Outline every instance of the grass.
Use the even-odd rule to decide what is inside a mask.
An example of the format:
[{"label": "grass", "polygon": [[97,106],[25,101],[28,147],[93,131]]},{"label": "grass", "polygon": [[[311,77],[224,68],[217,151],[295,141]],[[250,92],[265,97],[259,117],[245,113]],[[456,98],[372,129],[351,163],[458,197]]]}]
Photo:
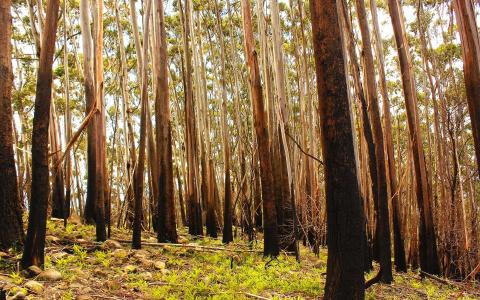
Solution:
[{"label": "grass", "polygon": [[[293,256],[280,255],[277,259],[263,258],[262,253],[215,251],[209,252],[177,247],[145,247],[140,251],[131,250],[127,244],[121,250],[105,249],[85,241],[93,242],[94,227],[70,224],[65,230],[61,223],[48,221],[48,234],[63,239],[83,242],[63,245],[53,243],[47,244],[46,267],[56,269],[62,273],[63,277],[61,281],[44,283],[46,289],[42,295],[36,295],[37,299],[74,299],[79,295],[88,295],[94,298],[108,297],[117,299],[249,299],[251,294],[273,299],[321,299],[325,282],[327,252],[323,248],[318,257],[302,247],[300,263]],[[454,286],[444,285],[428,280],[421,280],[413,271],[405,274],[395,273],[394,283],[390,285],[376,284],[366,291],[366,299],[474,299],[473,295],[467,293]],[[0,261],[0,272],[10,274],[11,284],[10,291],[11,295],[21,290],[25,281],[24,274],[14,269],[19,257],[17,253],[9,260]],[[181,229],[179,234],[198,245],[222,246],[220,239],[203,238],[194,240]],[[251,247],[257,250],[261,249],[261,243],[248,244],[239,239],[226,248],[244,249]],[[114,229],[113,234],[117,239],[130,239],[129,231]],[[154,241],[153,234],[144,233],[144,240]],[[161,260],[164,264],[154,264]]]}]

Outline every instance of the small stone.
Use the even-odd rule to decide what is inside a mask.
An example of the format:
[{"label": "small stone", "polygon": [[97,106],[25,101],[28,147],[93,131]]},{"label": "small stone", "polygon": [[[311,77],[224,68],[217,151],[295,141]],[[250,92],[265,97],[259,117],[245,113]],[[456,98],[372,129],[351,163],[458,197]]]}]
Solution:
[{"label": "small stone", "polygon": [[17,292],[14,296],[9,299],[11,300],[21,300],[26,299],[26,294],[22,291],[18,291],[20,292]]},{"label": "small stone", "polygon": [[147,258],[149,254],[147,251],[143,250],[136,250],[134,254],[134,258],[139,259],[139,260]]},{"label": "small stone", "polygon": [[165,269],[166,267],[166,263],[162,261],[157,261],[153,263],[155,264],[154,265],[155,269],[160,270]]},{"label": "small stone", "polygon": [[68,253],[61,251],[63,252],[58,252],[51,255],[51,257],[53,260],[57,260],[62,258],[68,255]]},{"label": "small stone", "polygon": [[108,275],[108,273],[104,270],[100,268],[96,268],[95,267],[94,272],[97,276],[103,277],[107,277]]},{"label": "small stone", "polygon": [[123,259],[127,257],[128,255],[128,251],[127,251],[123,249],[118,249],[114,250],[112,254],[114,255],[112,256],[118,259]]},{"label": "small stone", "polygon": [[36,294],[39,294],[43,292],[44,288],[43,284],[40,284],[42,283],[36,281],[30,280],[31,281],[27,281],[24,286],[26,288],[30,291]]},{"label": "small stone", "polygon": [[36,276],[43,272],[43,270],[37,266],[35,265],[33,265],[27,268],[28,275],[29,274],[31,276]]},{"label": "small stone", "polygon": [[51,269],[44,271],[38,275],[37,279],[45,281],[57,281],[62,279],[62,274],[59,272],[55,270]]},{"label": "small stone", "polygon": [[143,272],[139,274],[141,278],[142,277],[145,280],[149,280],[153,279],[153,274],[150,272]]},{"label": "small stone", "polygon": [[124,271],[127,273],[135,273],[137,271],[137,267],[133,265],[128,265],[124,267]]},{"label": "small stone", "polygon": [[104,242],[103,247],[106,249],[118,249],[122,248],[121,244],[118,241],[109,239]]},{"label": "small stone", "polygon": [[170,273],[170,270],[166,269],[161,269],[161,273],[164,275],[166,275]]},{"label": "small stone", "polygon": [[114,280],[107,280],[105,283],[106,287],[110,290],[119,290],[121,288],[121,284],[118,281]]},{"label": "small stone", "polygon": [[149,268],[154,266],[154,265],[153,261],[146,259],[139,259],[138,262],[144,267]]}]

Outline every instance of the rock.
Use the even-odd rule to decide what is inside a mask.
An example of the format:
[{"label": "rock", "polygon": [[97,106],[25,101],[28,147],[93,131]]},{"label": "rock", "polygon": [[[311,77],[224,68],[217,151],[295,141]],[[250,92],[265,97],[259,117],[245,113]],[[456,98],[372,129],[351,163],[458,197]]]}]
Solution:
[{"label": "rock", "polygon": [[118,281],[114,280],[108,280],[105,282],[105,286],[110,290],[118,290],[121,288],[121,284]]},{"label": "rock", "polygon": [[47,235],[46,237],[46,241],[52,243],[56,243],[60,241],[61,240],[57,237],[52,235]]},{"label": "rock", "polygon": [[26,282],[24,286],[26,288],[30,291],[36,294],[39,294],[43,292],[44,288],[43,284],[42,284],[39,282],[31,280],[30,280]]},{"label": "rock", "polygon": [[28,267],[26,271],[27,271],[27,272],[31,277],[36,276],[43,272],[43,270],[37,266],[35,265],[31,265],[33,266]]},{"label": "rock", "polygon": [[26,294],[22,291],[18,291],[20,292],[17,292],[14,296],[9,299],[11,300],[22,300],[26,299]]},{"label": "rock", "polygon": [[101,277],[107,277],[108,275],[108,273],[104,270],[100,268],[95,268],[94,270],[94,274]]},{"label": "rock", "polygon": [[109,239],[110,240],[106,240],[103,244],[103,248],[106,249],[118,249],[122,248],[121,244],[118,241]]},{"label": "rock", "polygon": [[153,263],[155,264],[154,265],[155,269],[160,270],[165,269],[166,267],[166,263],[162,261],[157,261]]},{"label": "rock", "polygon": [[142,277],[145,280],[149,280],[153,279],[153,274],[150,272],[143,272],[139,274],[141,278]]},{"label": "rock", "polygon": [[123,259],[127,257],[128,255],[128,251],[127,251],[123,249],[118,249],[114,250],[112,254],[114,255],[112,256],[118,259]]},{"label": "rock", "polygon": [[55,270],[51,269],[47,270],[46,270],[39,274],[37,278],[38,280],[49,281],[57,281],[62,279],[62,277],[61,273]]},{"label": "rock", "polygon": [[133,273],[137,272],[137,267],[133,265],[128,265],[124,267],[124,271],[127,273]]},{"label": "rock", "polygon": [[63,252],[58,252],[51,255],[51,257],[53,260],[57,260],[62,258],[68,255],[68,253],[61,251]]},{"label": "rock", "polygon": [[164,275],[166,275],[170,273],[170,270],[166,269],[161,269],[161,273]]},{"label": "rock", "polygon": [[147,258],[149,255],[149,253],[147,251],[143,250],[136,250],[134,254],[134,258],[139,259],[139,260]]}]

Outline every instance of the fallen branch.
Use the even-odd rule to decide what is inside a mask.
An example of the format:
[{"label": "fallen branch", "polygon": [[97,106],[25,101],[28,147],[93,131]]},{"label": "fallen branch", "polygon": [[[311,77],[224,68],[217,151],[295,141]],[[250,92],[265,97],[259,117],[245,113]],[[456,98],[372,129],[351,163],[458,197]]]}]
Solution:
[{"label": "fallen branch", "polygon": [[287,132],[285,132],[288,137],[292,140],[303,154],[313,159],[322,165],[324,165],[323,161],[322,161],[316,157],[310,154],[303,150],[303,149],[299,143]]},{"label": "fallen branch", "polygon": [[425,277],[432,279],[443,284],[450,285],[458,285],[455,283],[450,281],[428,273],[420,270],[420,274]]},{"label": "fallen branch", "polygon": [[[204,250],[209,251],[207,250],[216,251],[236,252],[243,253],[247,252],[252,253],[263,253],[263,251],[262,250],[240,249],[233,249],[221,247],[204,246],[200,245],[192,244],[185,244],[165,243],[143,242],[142,241],[142,245],[149,246],[155,246],[164,247],[171,246],[169,247],[189,248],[199,250]],[[115,240],[121,243],[126,243],[130,244],[133,242],[130,240]]]}]

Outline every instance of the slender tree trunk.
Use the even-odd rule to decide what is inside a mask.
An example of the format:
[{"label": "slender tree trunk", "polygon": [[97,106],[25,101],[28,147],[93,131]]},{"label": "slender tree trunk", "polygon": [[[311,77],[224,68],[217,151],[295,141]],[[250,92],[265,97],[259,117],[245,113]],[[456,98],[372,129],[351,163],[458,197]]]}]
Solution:
[{"label": "slender tree trunk", "polygon": [[476,22],[476,18],[474,6],[471,0],[454,0],[453,5],[456,14],[457,26],[461,39],[462,47],[465,85],[466,87],[467,100],[471,121],[475,148],[475,152],[477,160],[477,167],[480,173],[480,85],[480,39],[478,29]]},{"label": "slender tree trunk", "polygon": [[186,143],[187,163],[188,169],[186,190],[187,202],[190,208],[189,210],[189,233],[195,235],[203,235],[203,231],[201,213],[201,206],[198,198],[197,183],[197,154],[196,156],[197,147],[196,138],[197,140],[194,103],[192,81],[192,62],[189,43],[191,22],[190,0],[185,0],[185,13],[181,12],[183,11],[181,3],[182,0],[179,0],[179,8],[180,14],[185,16],[183,41],[185,61],[186,61],[185,76],[185,109],[186,131]]},{"label": "slender tree trunk", "polygon": [[262,193],[264,220],[264,256],[278,256],[279,250],[277,227],[277,216],[275,200],[273,188],[272,163],[269,150],[270,148],[270,143],[263,97],[257,55],[255,50],[250,5],[248,0],[241,0],[241,4],[243,20],[244,42],[245,50],[249,72],[249,81],[252,100],[254,124],[257,140],[257,148],[260,164],[260,176],[262,187]]},{"label": "slender tree trunk", "polygon": [[348,97],[344,63],[342,44],[338,17],[337,4],[335,0],[320,1],[316,0],[310,0],[310,7],[317,79],[317,85],[322,135],[322,147],[325,166],[324,170],[327,206],[328,246],[327,276],[324,299],[364,299],[363,259],[364,243],[364,221],[357,177],[350,107]]},{"label": "slender tree trunk", "polygon": [[48,143],[48,138],[49,118],[52,95],[52,68],[58,19],[59,11],[59,0],[48,0],[47,7],[46,22],[42,37],[40,58],[37,79],[35,105],[32,138],[32,196],[30,204],[28,226],[27,234],[21,263],[22,267],[26,268],[32,265],[43,266],[44,262],[44,252],[48,198],[49,192]]},{"label": "slender tree trunk", "polygon": [[155,107],[156,111],[156,130],[157,148],[159,167],[159,196],[157,205],[158,209],[159,226],[158,235],[158,241],[163,242],[167,241],[175,243],[177,239],[175,212],[174,184],[173,171],[172,144],[172,129],[170,115],[170,108],[168,86],[168,64],[167,41],[165,26],[164,11],[164,0],[156,0],[155,5],[158,23],[155,27],[157,32],[158,54],[159,77],[157,79]]},{"label": "slender tree trunk", "polygon": [[356,5],[362,39],[363,58],[365,66],[365,75],[367,98],[375,149],[377,190],[372,192],[377,193],[378,202],[376,209],[377,220],[376,223],[376,240],[379,249],[380,267],[379,275],[382,282],[389,283],[393,280],[391,258],[390,228],[389,215],[387,181],[387,174],[386,172],[383,133],[378,103],[377,90],[372,49],[365,5],[364,0],[356,0]]},{"label": "slender tree trunk", "polygon": [[[22,210],[20,204],[19,192],[17,184],[17,178],[14,155],[12,128],[13,123],[12,100],[13,73],[12,70],[12,50],[11,43],[12,33],[11,0],[7,0],[0,3],[0,109],[0,183],[0,228],[2,228],[2,233],[0,236],[0,249],[5,250],[16,244],[22,244],[24,236],[22,221]],[[47,171],[47,181],[48,179],[48,169]],[[20,156],[16,157],[20,160]]]},{"label": "slender tree trunk", "polygon": [[420,216],[419,241],[420,261],[421,269],[427,273],[436,274],[440,274],[439,260],[438,258],[434,223],[431,202],[431,194],[427,176],[424,153],[417,109],[417,97],[414,79],[411,67],[411,62],[403,18],[400,5],[398,0],[389,0],[388,4],[394,31],[400,64],[409,131],[412,150],[416,183],[416,194]]},{"label": "slender tree trunk", "polygon": [[153,0],[148,0],[144,20],[143,47],[143,64],[141,67],[141,107],[140,130],[139,152],[138,155],[137,165],[135,169],[134,176],[135,180],[134,185],[135,203],[133,229],[132,248],[137,249],[141,249],[141,237],[143,214],[143,198],[144,182],[145,160],[146,136],[146,131],[148,96],[148,48],[150,24],[150,19],[152,3]]}]

